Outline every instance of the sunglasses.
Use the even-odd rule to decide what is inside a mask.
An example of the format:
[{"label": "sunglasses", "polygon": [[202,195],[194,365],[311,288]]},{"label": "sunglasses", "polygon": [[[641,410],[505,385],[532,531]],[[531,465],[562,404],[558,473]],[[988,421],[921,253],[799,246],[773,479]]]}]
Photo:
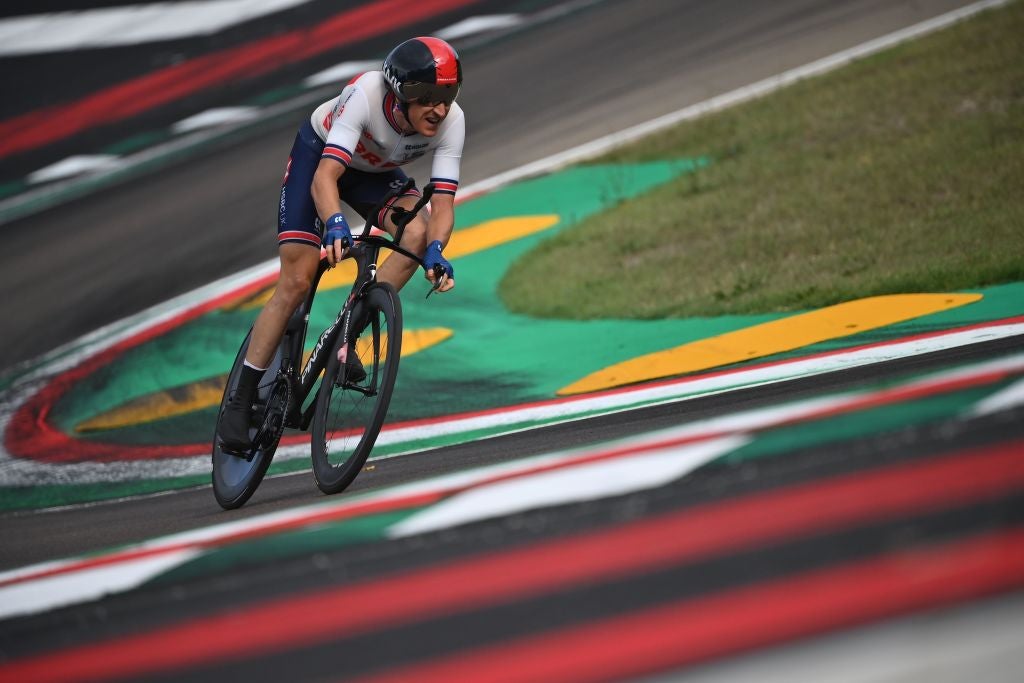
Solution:
[{"label": "sunglasses", "polygon": [[454,102],[460,90],[460,85],[440,85],[418,82],[408,82],[402,86],[402,93],[407,102],[414,102],[426,106],[436,106],[442,103],[449,107]]}]

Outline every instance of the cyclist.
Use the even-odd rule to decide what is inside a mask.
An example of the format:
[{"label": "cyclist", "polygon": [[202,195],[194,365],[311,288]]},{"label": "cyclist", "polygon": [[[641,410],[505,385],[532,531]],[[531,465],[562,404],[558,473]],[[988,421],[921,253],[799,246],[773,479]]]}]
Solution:
[{"label": "cyclist", "polygon": [[[380,71],[370,71],[352,79],[339,96],[320,105],[298,131],[287,165],[280,195],[278,225],[280,273],[275,291],[255,321],[238,387],[225,408],[219,430],[223,450],[242,454],[252,447],[249,430],[253,402],[260,380],[282,338],[288,320],[307,295],[318,269],[322,245],[331,268],[348,255],[352,233],[342,210],[343,201],[364,218],[390,189],[400,187],[407,177],[400,167],[428,154],[432,154],[431,181],[435,186],[428,218],[418,215],[407,226],[400,245],[424,258],[426,277],[443,293],[455,287],[454,269],[442,254],[454,226],[454,196],[458,187],[465,132],[464,113],[455,101],[462,84],[462,66],[456,51],[445,40],[420,36],[401,43],[388,54]],[[396,252],[378,268],[377,279],[400,289],[415,271],[418,264]],[[420,193],[414,186],[406,194],[392,200],[391,204],[411,209]],[[389,217],[377,222],[392,234],[396,227]],[[358,381],[366,373],[356,364],[348,372]]]}]

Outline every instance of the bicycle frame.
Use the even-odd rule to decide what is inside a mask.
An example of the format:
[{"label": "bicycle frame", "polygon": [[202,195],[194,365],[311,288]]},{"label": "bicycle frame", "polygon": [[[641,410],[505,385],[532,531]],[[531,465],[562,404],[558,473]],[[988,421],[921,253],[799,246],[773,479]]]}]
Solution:
[{"label": "bicycle frame", "polygon": [[285,417],[285,426],[307,430],[312,417],[312,406],[306,411],[301,411],[301,407],[312,390],[313,386],[326,364],[326,354],[322,353],[323,347],[332,345],[335,338],[333,333],[337,326],[337,321],[326,329],[321,336],[310,358],[302,369],[302,373],[297,373],[297,366],[301,361],[308,328],[309,316],[318,286],[323,273],[327,271],[326,260],[322,260],[313,281],[311,289],[306,299],[290,318],[285,330],[282,346],[282,354],[279,376],[284,376],[291,385],[292,398],[288,413]]},{"label": "bicycle frame", "polygon": [[[395,206],[390,209],[396,213],[397,230],[393,239],[387,239],[369,234],[375,222],[368,220],[363,235],[353,237],[358,244],[350,251],[357,264],[357,278],[335,321],[322,332],[308,359],[300,371],[296,370],[305,344],[310,312],[322,276],[330,267],[326,258],[322,258],[307,298],[291,317],[286,327],[280,371],[291,384],[293,398],[284,422],[287,427],[308,430],[316,404],[315,396],[305,411],[301,410],[327,364],[328,354],[323,351],[333,349],[339,333],[348,336],[354,302],[361,298],[363,293],[376,279],[377,260],[381,248],[388,248],[422,264],[421,258],[398,245],[406,225],[426,203],[432,195],[433,186],[428,184],[416,206],[408,211]],[[393,198],[405,193],[412,184],[410,179],[405,185],[387,196],[381,203],[382,208]],[[381,212],[376,209],[368,215],[377,216]]]}]

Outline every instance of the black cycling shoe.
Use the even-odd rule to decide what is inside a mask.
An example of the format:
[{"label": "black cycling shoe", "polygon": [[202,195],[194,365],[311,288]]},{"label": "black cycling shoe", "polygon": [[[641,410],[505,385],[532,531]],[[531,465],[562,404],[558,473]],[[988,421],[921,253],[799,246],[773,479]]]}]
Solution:
[{"label": "black cycling shoe", "polygon": [[357,354],[353,351],[348,356],[346,360],[346,381],[350,383],[358,383],[366,380],[367,374],[362,363]]},{"label": "black cycling shoe", "polygon": [[252,411],[249,405],[232,397],[225,408],[218,430],[222,450],[233,455],[247,455],[253,446],[249,433]]}]

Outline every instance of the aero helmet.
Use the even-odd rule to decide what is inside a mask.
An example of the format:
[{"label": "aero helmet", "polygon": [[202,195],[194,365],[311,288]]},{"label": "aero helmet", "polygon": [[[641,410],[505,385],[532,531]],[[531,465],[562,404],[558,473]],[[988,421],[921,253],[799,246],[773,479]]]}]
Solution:
[{"label": "aero helmet", "polygon": [[443,40],[431,37],[418,37],[403,42],[393,49],[384,61],[382,70],[391,90],[403,105],[415,101],[427,104],[445,103],[450,106],[458,94],[462,83],[462,68],[458,55],[452,46]]}]

